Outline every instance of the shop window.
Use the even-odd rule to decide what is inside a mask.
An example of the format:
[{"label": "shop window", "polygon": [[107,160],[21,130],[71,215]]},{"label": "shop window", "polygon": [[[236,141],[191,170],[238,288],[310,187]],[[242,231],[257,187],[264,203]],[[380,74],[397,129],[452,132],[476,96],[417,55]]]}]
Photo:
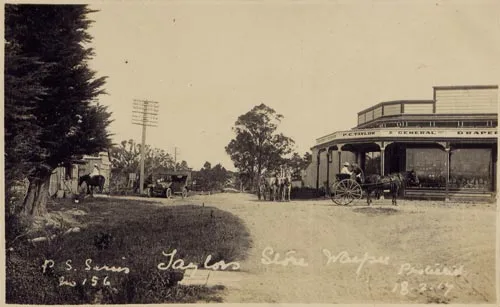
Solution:
[{"label": "shop window", "polygon": [[420,182],[419,188],[432,189],[445,189],[446,185],[446,167],[447,153],[438,148],[407,148],[406,153],[406,170],[415,170]]},{"label": "shop window", "polygon": [[474,190],[491,191],[492,187],[491,154],[491,149],[467,148],[457,149],[452,151],[450,165],[450,180],[449,185],[450,189],[465,190]]}]

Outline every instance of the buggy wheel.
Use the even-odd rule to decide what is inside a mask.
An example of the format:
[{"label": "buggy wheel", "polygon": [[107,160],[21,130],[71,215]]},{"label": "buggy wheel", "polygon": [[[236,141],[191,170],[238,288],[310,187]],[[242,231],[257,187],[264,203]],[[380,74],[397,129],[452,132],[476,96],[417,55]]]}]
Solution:
[{"label": "buggy wheel", "polygon": [[167,190],[165,192],[165,197],[167,198],[171,198],[172,194],[171,188],[167,188]]},{"label": "buggy wheel", "polygon": [[187,190],[188,189],[184,188],[182,190],[182,198],[188,197],[187,196]]},{"label": "buggy wheel", "polygon": [[359,199],[361,199],[362,195],[362,189],[360,185],[355,181],[351,179],[345,179],[341,181],[334,184],[333,189],[332,201],[339,205],[347,205],[353,201]]}]

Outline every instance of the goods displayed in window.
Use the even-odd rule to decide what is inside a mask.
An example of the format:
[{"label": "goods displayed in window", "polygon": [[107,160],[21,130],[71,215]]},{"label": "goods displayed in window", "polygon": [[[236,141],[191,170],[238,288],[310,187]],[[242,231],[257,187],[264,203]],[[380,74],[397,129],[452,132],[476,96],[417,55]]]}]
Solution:
[{"label": "goods displayed in window", "polygon": [[492,176],[491,153],[491,149],[471,148],[464,149],[456,149],[452,150],[450,160],[450,178],[449,185],[450,189],[467,190],[477,190],[490,191],[493,189],[492,184]]},{"label": "goods displayed in window", "polygon": [[447,154],[443,150],[436,148],[407,148],[406,153],[406,170],[415,170],[419,179],[419,186],[414,188],[439,189],[445,189],[446,185],[446,164]]}]

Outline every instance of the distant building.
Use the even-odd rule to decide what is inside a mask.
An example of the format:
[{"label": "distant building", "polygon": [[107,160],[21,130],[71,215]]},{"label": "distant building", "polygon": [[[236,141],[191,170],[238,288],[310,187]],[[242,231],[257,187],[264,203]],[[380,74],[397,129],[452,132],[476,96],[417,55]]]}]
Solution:
[{"label": "distant building", "polygon": [[322,187],[324,183],[331,186],[344,161],[357,162],[367,174],[385,174],[414,169],[417,173],[421,186],[406,189],[407,195],[441,195],[447,197],[453,194],[488,194],[493,196],[496,191],[498,104],[498,85],[489,86],[442,86],[434,87],[433,100],[408,100],[381,102],[358,113],[358,124],[354,129],[335,132],[317,139],[313,150],[313,161],[306,171],[304,177],[306,186]]}]

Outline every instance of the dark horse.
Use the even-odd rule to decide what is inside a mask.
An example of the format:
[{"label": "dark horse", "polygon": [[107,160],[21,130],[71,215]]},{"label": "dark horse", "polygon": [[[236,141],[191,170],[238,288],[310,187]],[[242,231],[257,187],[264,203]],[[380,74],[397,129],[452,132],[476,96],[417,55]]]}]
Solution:
[{"label": "dark horse", "polygon": [[93,191],[94,187],[98,187],[101,194],[103,191],[103,189],[105,181],[105,177],[101,175],[93,176],[88,175],[84,175],[79,178],[79,181],[78,186],[80,186],[85,182],[87,186],[87,194],[93,194]]},{"label": "dark horse", "polygon": [[392,204],[397,206],[397,197],[400,190],[408,185],[418,185],[419,181],[415,171],[413,170],[409,171],[390,174],[383,177],[379,175],[370,175],[365,178],[363,186],[366,192],[367,198],[367,204],[370,205],[372,201],[370,197],[371,193],[375,191],[376,197],[380,197],[384,190],[389,190],[392,195]]}]

